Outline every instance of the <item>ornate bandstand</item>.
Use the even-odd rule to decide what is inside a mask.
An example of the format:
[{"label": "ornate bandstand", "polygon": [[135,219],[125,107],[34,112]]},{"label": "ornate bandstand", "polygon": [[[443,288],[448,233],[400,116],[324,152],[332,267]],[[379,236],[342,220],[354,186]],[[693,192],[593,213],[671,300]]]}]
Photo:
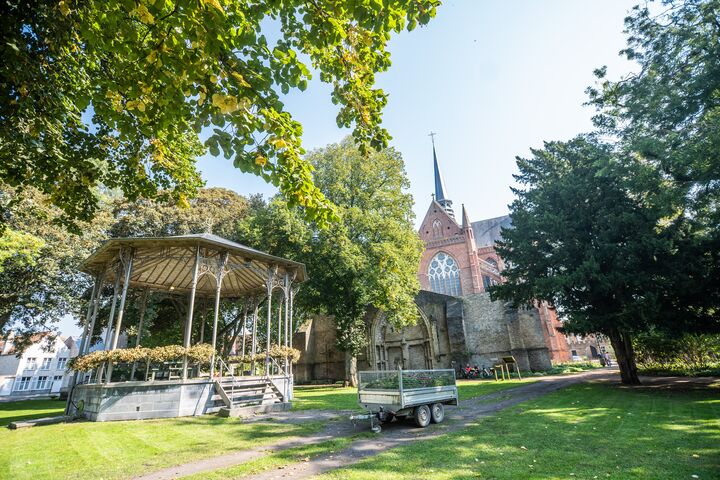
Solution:
[{"label": "ornate bandstand", "polygon": [[[304,264],[270,255],[211,234],[193,234],[167,237],[116,238],[107,241],[82,264],[81,270],[95,279],[87,312],[79,355],[72,366],[77,372],[68,400],[67,413],[98,421],[174,417],[218,412],[222,415],[238,415],[289,408],[293,390],[292,362],[297,359],[297,351],[292,348],[293,302],[299,284],[307,278]],[[177,320],[177,328],[182,330],[183,344],[149,348],[142,346],[147,297],[171,297],[183,304],[186,314]],[[135,331],[133,347],[118,349],[121,331]],[[218,351],[219,344],[228,345],[228,331],[234,331],[235,348],[224,358]],[[129,291],[134,294],[132,319],[127,315]],[[219,331],[219,322],[228,327],[227,316],[236,319],[228,328]],[[99,330],[102,342],[92,342]],[[228,315],[227,310],[234,307],[236,316]],[[105,312],[105,322],[100,318],[99,311]]]}]

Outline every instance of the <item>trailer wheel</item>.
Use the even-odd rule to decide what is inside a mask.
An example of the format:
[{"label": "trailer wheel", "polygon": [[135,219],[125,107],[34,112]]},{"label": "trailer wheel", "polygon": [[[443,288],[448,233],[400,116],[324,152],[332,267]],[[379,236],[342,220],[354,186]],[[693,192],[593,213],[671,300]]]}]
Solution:
[{"label": "trailer wheel", "polygon": [[431,421],[431,413],[430,408],[426,405],[422,405],[415,408],[414,416],[415,424],[419,427],[423,428],[428,426]]},{"label": "trailer wheel", "polygon": [[431,406],[431,417],[433,423],[439,423],[443,422],[444,418],[444,405],[440,403],[436,403]]}]

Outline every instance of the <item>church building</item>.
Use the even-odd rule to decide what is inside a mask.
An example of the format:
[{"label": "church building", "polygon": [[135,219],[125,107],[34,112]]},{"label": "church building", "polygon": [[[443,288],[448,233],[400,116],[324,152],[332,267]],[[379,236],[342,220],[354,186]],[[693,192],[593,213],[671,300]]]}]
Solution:
[{"label": "church building", "polygon": [[[459,221],[447,193],[433,143],[435,191],[418,233],[425,246],[418,272],[421,289],[416,299],[418,318],[415,325],[398,330],[388,323],[382,311],[369,311],[366,317],[368,338],[366,351],[358,357],[358,370],[449,368],[458,369],[467,364],[491,367],[503,356],[514,355],[521,370],[547,370],[555,363],[570,361],[570,351],[566,337],[557,330],[561,325],[553,308],[541,301],[532,308],[517,308],[510,303],[490,300],[489,287],[502,281],[503,259],[496,253],[495,244],[501,237],[503,228],[512,228],[510,216],[505,216],[472,222],[463,204]],[[316,317],[307,322],[294,337],[294,345],[301,349],[302,355],[295,371],[297,382],[344,379],[344,355],[334,347],[335,333],[332,318]]]}]

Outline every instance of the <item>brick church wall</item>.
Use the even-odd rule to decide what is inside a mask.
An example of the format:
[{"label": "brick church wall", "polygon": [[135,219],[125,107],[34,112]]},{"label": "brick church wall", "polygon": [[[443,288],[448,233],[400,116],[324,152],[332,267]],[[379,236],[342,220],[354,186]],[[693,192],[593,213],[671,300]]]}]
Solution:
[{"label": "brick church wall", "polygon": [[543,337],[538,314],[535,309],[520,309],[507,308],[503,302],[491,301],[489,293],[479,293],[466,296],[463,299],[466,320],[465,325],[467,346],[471,354],[468,363],[490,367],[504,356],[513,355],[522,370],[543,370],[551,368],[551,361]]},{"label": "brick church wall", "polygon": [[344,379],[345,365],[345,357],[343,352],[337,349],[335,345],[336,335],[335,323],[331,317],[322,315],[314,315],[293,335],[293,346],[301,351],[300,359],[293,367],[295,383],[328,382]]}]

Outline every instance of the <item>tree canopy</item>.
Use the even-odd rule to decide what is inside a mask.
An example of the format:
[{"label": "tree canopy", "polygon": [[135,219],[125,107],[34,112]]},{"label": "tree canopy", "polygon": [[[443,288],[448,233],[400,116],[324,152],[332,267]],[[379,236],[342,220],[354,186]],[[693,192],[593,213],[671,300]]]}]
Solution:
[{"label": "tree canopy", "polygon": [[0,236],[0,335],[5,334],[10,327],[27,339],[30,334],[45,330],[65,315],[79,316],[84,294],[90,282],[78,269],[80,262],[96,248],[99,241],[105,238],[106,229],[110,222],[109,211],[104,207],[92,222],[81,222],[83,235],[74,235],[53,221],[62,214],[59,209],[48,206],[46,196],[33,189],[27,189],[21,194],[11,188],[0,188],[0,203],[5,213],[5,228]]},{"label": "tree canopy", "polygon": [[495,288],[492,295],[525,303],[541,298],[553,302],[567,318],[564,328],[575,333],[605,333],[613,344],[624,383],[638,383],[632,337],[647,332],[681,337],[686,332],[711,332],[720,330],[720,161],[720,25],[717,14],[720,4],[717,0],[664,1],[659,13],[638,6],[626,20],[629,46],[621,53],[638,63],[639,72],[619,81],[608,81],[606,68],[596,70],[601,84],[588,90],[590,101],[599,109],[595,121],[598,132],[566,142],[548,142],[529,159],[518,159],[520,187],[511,208],[513,230],[504,231],[504,240],[499,249],[506,262],[507,283]]},{"label": "tree canopy", "polygon": [[565,318],[564,330],[575,333],[603,333],[610,338],[624,381],[637,383],[637,375],[632,355],[632,334],[648,329],[664,315],[661,299],[666,289],[666,260],[672,253],[672,241],[657,231],[658,222],[667,214],[662,191],[642,196],[633,193],[659,183],[655,169],[644,167],[631,157],[621,159],[610,145],[603,144],[592,137],[579,137],[569,142],[548,142],[543,149],[532,150],[533,158],[517,160],[520,173],[515,177],[522,187],[514,190],[517,198],[511,205],[513,228],[505,230],[498,251],[505,261],[504,276],[508,282],[492,288],[493,296],[528,304],[537,299],[550,301]]},{"label": "tree canopy", "polygon": [[264,1],[204,0],[22,1],[6,1],[0,19],[0,94],[0,180],[14,187],[36,187],[63,211],[60,220],[76,228],[75,220],[89,220],[99,207],[97,185],[121,189],[126,198],[166,196],[184,204],[202,184],[194,159],[203,152],[199,133],[209,134],[204,144],[214,156],[221,153],[243,172],[251,172],[276,185],[291,205],[302,205],[309,216],[320,223],[334,216],[332,205],[313,182],[311,165],[302,155],[302,127],[283,106],[280,93],[305,89],[314,69],[322,81],[333,85],[332,102],[339,105],[337,126],[354,127],[353,136],[364,145],[385,148],[390,135],[379,125],[387,94],[374,86],[376,73],[389,69],[390,57],[386,47],[391,34],[429,22],[440,0]]},{"label": "tree canopy", "polygon": [[604,68],[597,70],[600,85],[589,89],[591,102],[599,109],[595,121],[600,131],[617,138],[623,149],[642,158],[663,176],[662,183],[656,187],[673,194],[673,214],[664,220],[662,228],[674,236],[676,255],[670,258],[676,273],[673,288],[667,293],[675,309],[685,309],[685,315],[696,319],[696,329],[718,329],[720,302],[720,19],[720,0],[687,0],[682,1],[664,1],[657,15],[647,8],[636,7],[634,13],[625,20],[629,35],[627,48],[620,53],[641,66],[638,73],[618,81],[610,81]]},{"label": "tree canopy", "polygon": [[381,309],[387,313],[389,321],[398,327],[414,323],[418,318],[414,298],[420,286],[416,277],[422,246],[413,226],[412,197],[405,191],[409,185],[400,153],[391,148],[372,154],[367,159],[348,138],[342,142],[309,153],[308,159],[315,169],[316,184],[338,208],[342,222],[329,229],[321,229],[314,223],[304,221],[299,211],[276,199],[266,207],[252,211],[245,226],[245,244],[306,263],[309,278],[297,299],[299,307],[307,311],[332,315],[337,325],[337,346],[348,355],[346,374],[351,382],[352,359],[366,343],[365,316],[369,308]]}]

